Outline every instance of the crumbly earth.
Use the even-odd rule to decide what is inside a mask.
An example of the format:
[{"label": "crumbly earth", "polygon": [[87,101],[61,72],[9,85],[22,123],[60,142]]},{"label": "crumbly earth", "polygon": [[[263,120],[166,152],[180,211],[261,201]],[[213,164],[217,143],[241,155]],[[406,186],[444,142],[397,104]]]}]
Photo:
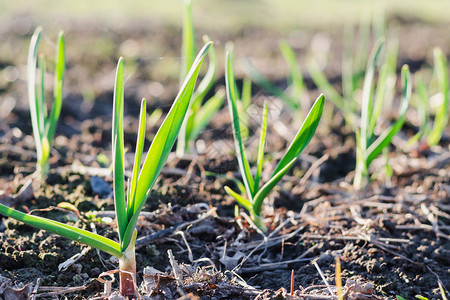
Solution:
[{"label": "crumbly earth", "polygon": [[[148,266],[165,273],[159,276],[157,286],[151,284],[140,291],[147,297],[157,299],[185,297],[189,299],[283,299],[291,297],[298,299],[332,299],[329,289],[335,290],[336,258],[340,258],[345,295],[349,299],[394,299],[397,295],[409,300],[419,295],[432,299],[440,299],[439,282],[447,292],[450,287],[450,162],[448,129],[439,146],[429,149],[414,148],[403,152],[404,140],[418,129],[409,122],[394,144],[389,162],[394,174],[388,181],[380,171],[373,182],[365,191],[355,192],[351,185],[355,161],[355,138],[343,124],[339,114],[332,118],[331,106],[316,136],[290,172],[265,202],[264,214],[270,231],[264,236],[252,227],[243,211],[223,190],[224,185],[235,187],[234,178],[239,178],[227,108],[223,108],[200,137],[199,152],[182,159],[171,156],[144,209],[138,225],[137,260],[138,282],[149,280],[143,269]],[[51,173],[41,181],[29,182],[35,167],[35,156],[23,77],[11,82],[1,81],[0,166],[0,201],[27,212],[76,225],[111,238],[117,238],[111,212],[115,209],[111,196],[112,179],[106,162],[98,154],[110,157],[112,92],[114,61],[118,53],[106,45],[103,53],[77,56],[69,52],[67,89],[51,159]],[[83,299],[100,297],[104,287],[97,279],[102,272],[117,269],[117,262],[106,254],[10,219],[3,219],[0,228],[0,285],[8,279],[17,287],[30,283],[44,299]],[[154,72],[155,61],[136,58],[126,90],[125,144],[128,149],[126,159],[130,167],[136,140],[138,101],[142,94],[149,93],[155,96],[148,109],[161,108],[166,112],[177,87],[176,78]],[[284,137],[295,134],[298,123],[278,101],[255,87],[252,106],[259,113],[264,100],[272,107],[267,146],[268,157],[263,174],[266,180],[288,142]],[[100,33],[79,27],[68,32],[67,48],[80,39],[79,49],[96,40]],[[186,271],[183,288],[177,288],[167,250],[172,250],[175,259]],[[24,56],[0,56],[2,67],[24,65]],[[400,61],[426,65],[426,58],[400,51]],[[106,44],[115,44],[128,34],[124,32],[103,38]],[[147,149],[160,121],[149,125],[145,149]],[[80,252],[84,254],[64,270],[59,270],[59,265]],[[9,40],[24,46],[29,37],[10,34]],[[284,136],[276,126],[281,119],[290,131]],[[256,116],[249,131],[258,137],[258,120]],[[164,29],[158,39],[164,34],[170,38],[179,33]],[[142,42],[145,31],[136,31],[134,38]],[[258,139],[248,138],[249,149],[254,149]],[[301,178],[311,166],[315,169],[306,179]],[[294,282],[294,297],[290,295],[292,273]],[[384,160],[374,163],[382,171]],[[250,42],[270,43],[270,38]],[[172,48],[169,38],[162,47]],[[16,102],[9,113],[7,103]],[[69,287],[80,288],[67,294]],[[159,81],[168,82],[162,89]],[[162,50],[150,48],[155,54]]]}]

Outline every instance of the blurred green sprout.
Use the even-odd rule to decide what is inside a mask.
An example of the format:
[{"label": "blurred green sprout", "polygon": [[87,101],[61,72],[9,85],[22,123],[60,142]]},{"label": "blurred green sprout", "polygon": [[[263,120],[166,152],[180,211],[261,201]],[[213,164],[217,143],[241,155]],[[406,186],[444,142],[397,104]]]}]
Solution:
[{"label": "blurred green sprout", "polygon": [[[65,71],[65,44],[62,30],[58,36],[55,63],[54,75],[53,104],[49,113],[46,101],[45,80],[46,66],[44,57],[40,56],[38,66],[38,48],[41,37],[42,27],[37,27],[31,39],[28,55],[27,66],[28,92],[31,119],[37,155],[37,172],[41,177],[45,175],[49,172],[49,161],[51,149],[51,142],[54,136],[57,123],[60,115],[62,104],[64,75]],[[36,76],[38,70],[40,74],[40,81],[38,85]]]},{"label": "blurred green sprout", "polygon": [[437,94],[440,100],[437,106],[435,107],[434,122],[429,122],[432,109],[430,102],[429,96],[431,88],[428,89],[420,75],[416,75],[416,82],[417,106],[418,116],[420,121],[419,130],[416,135],[413,136],[408,143],[408,146],[413,144],[422,138],[426,138],[428,146],[434,146],[438,144],[447,126],[449,117],[449,79],[446,59],[441,49],[436,47],[433,52],[434,56],[434,63],[433,72],[437,82]]},{"label": "blurred green sprout", "polygon": [[356,153],[356,166],[353,186],[358,190],[362,188],[368,183],[369,175],[369,167],[372,161],[382,153],[389,146],[392,139],[403,126],[410,101],[412,88],[410,71],[407,65],[402,66],[401,74],[403,89],[399,110],[399,114],[396,120],[392,125],[385,129],[377,136],[375,131],[381,112],[385,93],[386,75],[389,72],[387,63],[383,65],[380,70],[377,85],[376,94],[374,97],[374,80],[377,62],[383,47],[384,41],[379,39],[372,52],[367,65],[364,81],[361,106],[360,126],[356,131],[357,148]]},{"label": "blurred green sprout", "polygon": [[[195,147],[194,143],[203,129],[204,130],[214,115],[215,115],[222,105],[224,97],[224,93],[220,90],[211,97],[206,99],[214,84],[217,66],[217,57],[213,46],[208,53],[209,65],[206,73],[196,89],[194,91],[187,116],[180,131],[178,139],[176,152],[179,157],[184,156],[186,152],[191,152]],[[184,57],[184,62],[182,65],[181,78],[185,78],[187,72],[191,67],[197,51],[195,40],[195,33],[192,15],[192,0],[184,0],[184,18],[183,27],[182,50],[182,57]],[[205,43],[211,42],[209,37],[205,36],[203,39]]]}]

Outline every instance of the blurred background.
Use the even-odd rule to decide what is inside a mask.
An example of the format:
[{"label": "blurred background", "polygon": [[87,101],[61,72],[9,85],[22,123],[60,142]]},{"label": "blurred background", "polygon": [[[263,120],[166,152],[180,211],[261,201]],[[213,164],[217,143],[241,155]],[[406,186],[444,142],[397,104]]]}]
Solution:
[{"label": "blurred background", "polygon": [[[67,66],[65,86],[65,107],[72,107],[76,118],[82,118],[90,114],[99,114],[102,110],[93,110],[95,100],[107,102],[111,99],[117,57],[124,56],[126,62],[127,84],[126,88],[127,100],[137,104],[143,96],[150,99],[149,106],[160,106],[172,101],[177,91],[181,60],[181,44],[183,5],[182,0],[152,1],[87,0],[75,1],[9,1],[1,0],[0,5],[0,63],[2,76],[0,76],[0,117],[5,117],[11,109],[26,108],[26,58],[30,38],[36,26],[44,26],[44,38],[39,49],[49,58],[53,58],[57,33],[61,28],[65,32],[67,55]],[[282,57],[278,44],[280,40],[286,40],[294,49],[307,84],[309,75],[306,66],[308,59],[314,56],[329,78],[340,78],[344,30],[353,32],[356,49],[364,25],[371,36],[372,27],[385,26],[386,34],[398,40],[399,50],[398,66],[408,62],[413,71],[423,65],[432,63],[432,49],[439,45],[447,55],[450,48],[449,30],[450,26],[450,2],[446,0],[372,1],[349,0],[343,1],[320,0],[312,1],[288,0],[279,1],[259,0],[193,0],[193,12],[197,43],[200,48],[203,34],[208,34],[215,44],[219,59],[218,84],[223,82],[223,55],[225,43],[232,40],[235,45],[236,69],[238,78],[244,74],[241,64],[242,58],[248,58],[261,74],[282,86],[289,70]],[[370,53],[373,41],[370,37],[365,52]],[[310,84],[310,89],[314,91],[314,84]],[[47,80],[50,88],[53,81]],[[110,113],[108,106],[104,113]]]}]

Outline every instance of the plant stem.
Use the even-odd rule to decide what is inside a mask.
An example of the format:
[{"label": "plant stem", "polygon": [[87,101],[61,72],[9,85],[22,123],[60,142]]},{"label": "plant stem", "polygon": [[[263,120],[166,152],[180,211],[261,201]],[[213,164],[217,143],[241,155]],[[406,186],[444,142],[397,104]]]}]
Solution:
[{"label": "plant stem", "polygon": [[48,159],[45,161],[39,160],[37,163],[37,170],[36,170],[40,177],[42,178],[49,173],[49,164]]},{"label": "plant stem", "polygon": [[123,256],[119,259],[120,279],[120,291],[121,295],[130,299],[136,299],[136,292],[135,287],[137,284],[136,270],[135,251],[135,247],[136,231],[135,231],[133,240],[130,243],[127,249],[123,252]]},{"label": "plant stem", "polygon": [[[49,140],[44,136],[39,144],[40,144],[41,149],[40,153],[42,154],[38,156],[37,167],[38,174],[40,175],[41,179],[42,178],[49,173],[49,169],[50,145]],[[38,144],[36,144],[36,147],[38,147]]]},{"label": "plant stem", "polygon": [[365,162],[360,159],[357,159],[354,178],[353,185],[356,190],[359,190],[364,186],[368,184],[368,169],[365,163]]},{"label": "plant stem", "polygon": [[264,220],[261,215],[256,215],[258,214],[254,213],[255,212],[251,213],[251,218],[255,225],[259,228],[264,232],[267,232],[267,228],[264,222]]}]

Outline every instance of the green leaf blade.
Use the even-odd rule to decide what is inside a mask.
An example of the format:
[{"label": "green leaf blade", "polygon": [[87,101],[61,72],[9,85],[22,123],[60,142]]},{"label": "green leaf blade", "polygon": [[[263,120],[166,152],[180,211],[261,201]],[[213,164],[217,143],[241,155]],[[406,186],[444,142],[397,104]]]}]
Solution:
[{"label": "green leaf blade", "polygon": [[[198,86],[194,93],[194,98],[200,100],[195,100],[202,102],[206,95],[211,89],[213,87],[217,70],[217,58],[215,48],[214,46],[211,46],[208,52],[208,60],[209,62],[207,71],[203,78],[198,85]],[[210,38],[208,36],[204,36],[203,40],[205,44],[211,42]],[[194,54],[195,56],[195,51]]]},{"label": "green leaf blade", "polygon": [[251,104],[252,92],[252,82],[247,76],[245,79],[244,77],[243,83],[241,97],[242,107],[242,111],[246,111]]},{"label": "green leaf blade", "polygon": [[416,75],[416,90],[419,98],[418,105],[419,118],[421,123],[420,128],[419,126],[421,132],[425,133],[425,132],[428,126],[428,99],[427,90],[423,81],[421,77]]},{"label": "green leaf blade", "polygon": [[254,188],[254,183],[249,164],[248,160],[246,156],[244,146],[242,141],[239,115],[237,107],[237,94],[235,81],[234,74],[232,56],[231,50],[228,50],[226,54],[226,67],[225,76],[227,96],[228,105],[230,114],[232,121],[232,126],[236,152],[237,159],[249,199],[252,199],[255,193]]},{"label": "green leaf blade", "polygon": [[37,53],[42,31],[42,27],[37,27],[31,39],[30,46],[28,53],[27,64],[27,81],[28,95],[32,125],[33,130],[33,134],[36,146],[37,158],[42,157],[42,148],[41,141],[42,137],[39,128],[40,128],[39,121],[39,103],[38,96],[36,92],[36,73],[37,57]]},{"label": "green leaf blade", "polygon": [[242,91],[241,94],[240,105],[238,106],[238,110],[240,113],[240,120],[241,132],[242,136],[244,139],[248,138],[249,134],[248,124],[249,122],[249,116],[247,112],[247,110],[250,106],[251,105],[252,93],[252,82],[250,78],[246,77],[245,77],[243,81]]},{"label": "green leaf blade", "polygon": [[276,174],[294,159],[298,157],[311,140],[316,130],[320,120],[323,110],[325,99],[322,93],[316,100],[304,121],[294,139],[273,173],[272,177]]},{"label": "green leaf blade", "polygon": [[383,102],[385,94],[386,82],[388,79],[389,72],[389,68],[386,63],[381,69],[380,74],[378,80],[375,99],[374,103],[373,112],[372,112],[368,129],[369,135],[369,141],[373,136],[374,131],[383,106]]},{"label": "green leaf blade", "polygon": [[123,58],[121,57],[118,62],[117,66],[114,92],[113,115],[113,129],[112,133],[113,157],[113,174],[114,196],[115,209],[118,227],[119,239],[122,244],[124,237],[128,221],[125,196],[124,175],[124,138],[123,127],[124,95],[124,78],[123,71],[124,67]]},{"label": "green leaf blade", "polygon": [[54,76],[55,76],[54,86],[53,105],[51,110],[50,115],[46,129],[46,134],[49,141],[51,141],[53,138],[62,107],[63,89],[64,78],[65,72],[65,42],[63,32],[61,31],[58,38],[58,46],[56,51],[55,66]]},{"label": "green leaf blade", "polygon": [[366,70],[363,87],[362,94],[361,114],[360,133],[360,144],[363,150],[367,149],[369,147],[372,134],[369,130],[372,118],[373,100],[373,93],[374,79],[377,61],[382,49],[385,40],[379,40],[375,46],[372,52],[367,65]]},{"label": "green leaf blade", "polygon": [[[207,117],[209,112],[213,113],[215,108],[220,101],[217,92],[216,95],[206,101],[206,103],[202,104],[207,94],[211,89],[213,87],[217,68],[217,60],[214,47],[212,46],[208,52],[208,58],[209,62],[208,69],[205,75],[198,85],[197,89],[194,92],[192,97],[193,99],[186,122],[185,132],[183,132],[183,126],[180,132],[178,144],[186,149],[188,146],[188,142],[196,139],[200,131],[204,129],[211,119]],[[204,118],[200,121],[198,121],[202,112],[204,106],[207,106],[206,110],[202,116]],[[206,35],[203,42],[207,43],[211,41]],[[177,149],[180,153],[182,151]],[[211,101],[211,104],[207,103]]]},{"label": "green leaf blade", "polygon": [[224,96],[222,91],[218,91],[215,95],[208,99],[198,112],[197,112],[192,129],[189,136],[189,140],[194,140],[198,137],[202,130],[206,128],[209,123],[219,110],[223,104]]},{"label": "green leaf blade", "polygon": [[39,60],[40,78],[41,76],[40,85],[40,93],[38,93],[37,101],[36,105],[37,109],[38,123],[41,140],[45,133],[45,129],[47,120],[46,121],[47,113],[47,108],[45,98],[45,80],[46,64],[45,59],[43,55],[41,55]]},{"label": "green leaf blade", "polygon": [[184,57],[184,63],[182,66],[180,81],[181,83],[187,75],[195,59],[196,52],[195,39],[195,32],[193,23],[192,12],[192,0],[184,0],[184,6],[182,34],[182,57]]},{"label": "green leaf blade", "polygon": [[239,194],[235,192],[230,188],[227,186],[224,187],[224,188],[227,194],[231,196],[240,204],[251,213],[253,211],[253,207],[251,202],[247,199],[246,199]]},{"label": "green leaf blade", "polygon": [[449,115],[449,79],[446,60],[444,54],[440,48],[436,48],[434,51],[434,60],[436,76],[438,81],[438,85],[439,91],[443,96],[443,100],[436,113],[435,116],[433,127],[430,132],[428,138],[428,144],[431,146],[438,144],[446,127],[448,123]]},{"label": "green leaf blade", "polygon": [[128,220],[130,220],[136,205],[136,200],[135,198],[136,194],[136,190],[143,152],[143,149],[145,140],[146,118],[146,99],[142,99],[141,103],[140,112],[139,124],[138,135],[136,145],[136,150],[135,157],[132,174],[131,185],[129,188],[129,194],[127,206]]},{"label": "green leaf blade", "polygon": [[298,157],[294,157],[291,161],[284,165],[284,167],[274,174],[269,181],[265,184],[263,186],[256,194],[253,201],[253,212],[254,212],[256,216],[261,216],[261,210],[262,204],[264,200],[277,184],[295,163]]},{"label": "green leaf blade", "polygon": [[[298,99],[298,101],[301,101],[301,98],[305,90],[305,86],[304,82],[303,75],[299,67],[299,64],[294,51],[290,45],[284,40],[279,43],[279,45],[281,52],[289,68],[290,72],[290,76],[291,84],[293,88],[293,92],[294,98]],[[302,105],[297,104],[299,108]]]},{"label": "green leaf blade", "polygon": [[186,114],[195,85],[201,65],[206,54],[212,43],[208,43],[202,48],[192,66],[166,118],[157,132],[148,152],[141,170],[136,188],[134,211],[131,218],[128,222],[123,241],[121,241],[121,249],[124,250],[128,247],[139,216],[139,213],[144,205],[149,193],[155,182],[164,164],[167,159],[174,144]]},{"label": "green leaf blade", "polygon": [[400,105],[399,112],[399,116],[397,120],[393,125],[388,128],[374,141],[364,153],[364,160],[366,161],[366,165],[369,166],[372,161],[383,151],[383,149],[389,145],[392,139],[402,127],[406,117],[406,113],[409,106],[411,95],[412,86],[411,81],[411,76],[408,65],[403,65],[401,73],[403,86],[402,99]]},{"label": "green leaf blade", "polygon": [[264,103],[263,117],[261,125],[261,129],[260,138],[257,154],[257,170],[255,175],[254,184],[254,191],[258,191],[259,189],[259,185],[261,177],[262,170],[263,164],[266,141],[267,123],[267,105],[268,104]]},{"label": "green leaf blade", "polygon": [[425,84],[420,75],[415,74],[415,81],[416,85],[415,85],[418,102],[417,103],[417,108],[418,116],[420,123],[418,132],[411,138],[409,139],[407,145],[406,143],[406,148],[414,144],[418,141],[424,136],[428,129],[428,113],[429,115],[428,106],[428,99],[427,90]]},{"label": "green leaf blade", "polygon": [[62,223],[41,217],[26,214],[8,207],[4,205],[0,204],[0,213],[6,216],[13,218],[31,226],[48,231],[67,238],[96,248],[119,258],[123,255],[120,249],[119,244],[109,239],[94,233],[81,229]]}]

